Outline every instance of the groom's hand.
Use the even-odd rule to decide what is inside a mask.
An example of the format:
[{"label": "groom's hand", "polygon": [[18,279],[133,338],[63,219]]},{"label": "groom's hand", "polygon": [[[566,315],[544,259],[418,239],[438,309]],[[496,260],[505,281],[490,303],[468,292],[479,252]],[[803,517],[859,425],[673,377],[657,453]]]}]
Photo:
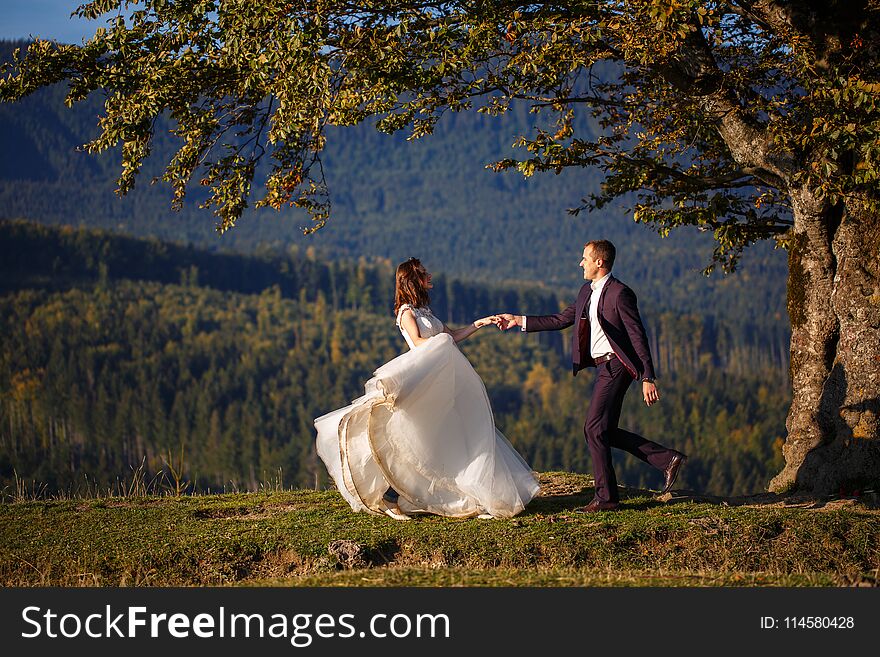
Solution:
[{"label": "groom's hand", "polygon": [[497,315],[500,319],[499,328],[503,330],[506,330],[514,326],[521,326],[520,321],[520,316],[507,313],[501,313]]},{"label": "groom's hand", "polygon": [[643,389],[643,398],[647,406],[650,406],[660,400],[659,393],[654,383],[646,381],[642,383]]}]

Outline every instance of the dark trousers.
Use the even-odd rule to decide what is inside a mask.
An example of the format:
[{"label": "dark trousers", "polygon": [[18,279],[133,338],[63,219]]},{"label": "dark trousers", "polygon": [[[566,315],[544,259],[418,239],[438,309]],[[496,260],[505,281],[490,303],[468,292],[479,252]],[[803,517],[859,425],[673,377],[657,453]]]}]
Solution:
[{"label": "dark trousers", "polygon": [[602,502],[619,502],[616,478],[612,464],[611,447],[623,449],[656,468],[664,471],[677,452],[618,427],[624,396],[633,379],[621,362],[615,358],[598,366],[598,372],[584,430],[591,456],[595,483],[595,498]]}]

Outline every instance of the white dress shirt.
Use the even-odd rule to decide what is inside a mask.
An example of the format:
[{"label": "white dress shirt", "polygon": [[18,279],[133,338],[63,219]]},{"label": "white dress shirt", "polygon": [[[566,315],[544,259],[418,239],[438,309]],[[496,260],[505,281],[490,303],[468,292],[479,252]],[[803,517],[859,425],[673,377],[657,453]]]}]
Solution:
[{"label": "white dress shirt", "polygon": [[591,351],[590,355],[594,358],[614,352],[607,337],[598,320],[598,304],[604,286],[611,274],[609,273],[597,280],[590,283],[592,291],[589,306],[588,317],[590,322],[591,332],[591,343],[590,347]]},{"label": "white dress shirt", "polygon": [[[613,352],[611,345],[598,320],[598,303],[603,287],[611,275],[610,272],[604,276],[590,283],[592,291],[589,307],[588,316],[591,327],[591,356],[594,358]],[[526,331],[526,316],[523,315],[521,321],[521,331]]]}]

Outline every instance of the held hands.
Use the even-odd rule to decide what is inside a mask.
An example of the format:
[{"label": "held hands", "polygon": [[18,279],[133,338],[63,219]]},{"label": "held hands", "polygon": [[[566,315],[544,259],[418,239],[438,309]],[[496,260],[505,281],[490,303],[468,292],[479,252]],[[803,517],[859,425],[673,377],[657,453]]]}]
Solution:
[{"label": "held hands", "polygon": [[497,326],[499,325],[500,319],[497,315],[493,315],[478,319],[473,322],[474,327],[478,329],[488,325],[493,324]]},{"label": "held hands", "polygon": [[515,326],[521,326],[520,321],[520,316],[506,313],[489,316],[475,320],[472,325],[478,329],[493,323],[500,330],[506,330]]},{"label": "held hands", "polygon": [[521,316],[508,313],[503,313],[496,316],[500,321],[496,324],[500,330],[507,330],[516,326],[521,326],[520,321]]}]

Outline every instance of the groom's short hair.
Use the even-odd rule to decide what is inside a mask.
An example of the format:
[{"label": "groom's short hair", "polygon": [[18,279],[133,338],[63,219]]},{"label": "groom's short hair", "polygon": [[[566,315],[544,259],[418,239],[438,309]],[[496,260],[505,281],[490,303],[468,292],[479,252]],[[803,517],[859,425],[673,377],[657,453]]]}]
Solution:
[{"label": "groom's short hair", "polygon": [[616,254],[616,250],[613,244],[607,240],[594,240],[586,243],[584,248],[591,247],[594,255],[604,261],[606,269],[611,270],[613,266]]}]

